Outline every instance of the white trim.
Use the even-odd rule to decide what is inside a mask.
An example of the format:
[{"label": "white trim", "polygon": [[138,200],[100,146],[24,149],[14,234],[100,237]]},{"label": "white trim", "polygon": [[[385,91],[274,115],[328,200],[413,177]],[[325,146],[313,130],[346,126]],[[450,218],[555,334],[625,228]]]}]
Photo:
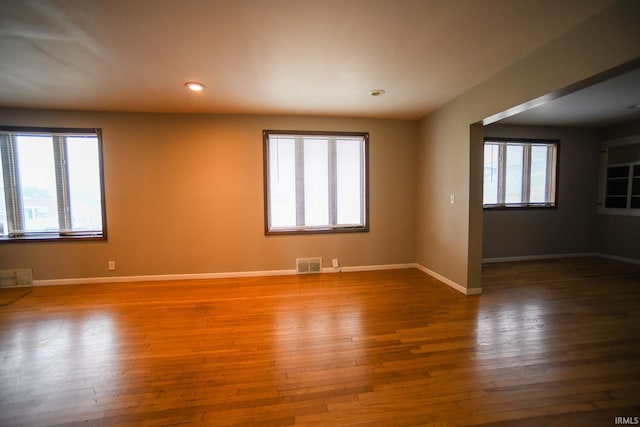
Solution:
[{"label": "white trim", "polygon": [[539,260],[551,259],[572,258],[595,257],[608,259],[638,265],[640,265],[640,259],[622,257],[603,253],[593,252],[589,252],[587,253],[577,253],[555,254],[534,255],[524,256],[507,257],[485,258],[482,259],[482,263],[485,264],[507,262],[513,262]]},{"label": "white trim", "polygon": [[244,272],[199,273],[191,274],[146,275],[136,276],[117,276],[109,277],[77,278],[40,280],[33,280],[33,286],[51,286],[68,285],[91,284],[119,283],[130,282],[157,281],[186,280],[213,279],[229,278],[252,277],[295,275],[297,271],[293,270],[250,271]]},{"label": "white trim", "polygon": [[[278,270],[210,273],[181,274],[101,277],[85,278],[50,279],[46,280],[33,280],[32,286],[50,286],[96,284],[154,281],[189,280],[210,279],[279,276],[297,274],[295,270]],[[416,263],[405,263],[403,264],[393,264],[358,266],[346,266],[335,269],[331,267],[322,269],[322,273],[355,272],[406,269],[416,268],[440,281],[465,295],[476,295],[482,293],[482,288],[467,288],[436,272]],[[640,265],[640,260],[599,253],[571,253],[567,254],[552,254],[482,259],[483,263],[511,262],[561,258],[594,257],[599,257],[637,265]]]},{"label": "white trim", "polygon": [[602,147],[607,148],[611,146],[624,145],[634,144],[638,142],[640,142],[640,135],[631,135],[633,136],[629,136],[620,138],[606,140],[602,142]]},{"label": "white trim", "polygon": [[602,206],[598,206],[597,212],[599,215],[622,216],[640,216],[640,209],[634,208],[606,208]]},{"label": "white trim", "polygon": [[562,254],[549,254],[531,255],[519,256],[505,257],[483,258],[482,261],[483,264],[496,263],[508,262],[531,261],[536,260],[555,259],[568,258],[591,257],[596,257],[600,255],[597,253],[566,253]]},{"label": "white trim", "polygon": [[416,268],[440,281],[456,290],[457,291],[465,295],[477,295],[482,293],[482,287],[474,288],[467,288],[457,283],[452,280],[445,277],[436,272],[425,267],[419,264],[416,264]]},{"label": "white trim", "polygon": [[596,256],[617,261],[628,263],[636,265],[640,265],[640,259],[629,258],[612,255],[611,255],[600,253],[594,255],[596,255]]},{"label": "white trim", "polygon": [[[350,266],[341,267],[342,272],[351,272],[368,271],[389,270],[406,269],[417,268],[417,263],[407,263],[405,264],[391,264],[379,265],[357,266]],[[327,270],[335,271],[331,268]]]},{"label": "white trim", "polygon": [[607,169],[612,166],[630,165],[627,197],[632,197],[630,194],[632,189],[633,181],[633,166],[638,164],[637,160],[624,163],[608,164],[608,152],[610,148],[619,146],[630,145],[635,145],[640,143],[640,135],[634,135],[626,137],[603,141],[601,145],[601,154],[599,182],[599,192],[597,213],[600,215],[625,216],[640,216],[640,209],[628,207],[622,208],[609,208],[605,207],[607,176]]},{"label": "white trim", "polygon": [[[148,275],[134,276],[115,276],[84,278],[53,279],[43,280],[33,280],[33,286],[50,286],[69,285],[92,284],[118,283],[131,282],[156,281],[187,280],[232,278],[251,277],[260,277],[290,275],[296,275],[296,269],[286,270],[251,271],[239,272],[203,273],[187,274]],[[362,266],[340,267],[339,269],[329,268],[323,268],[322,273],[328,273],[366,271],[403,269],[417,268],[415,263],[408,263],[406,264],[394,264]]]}]

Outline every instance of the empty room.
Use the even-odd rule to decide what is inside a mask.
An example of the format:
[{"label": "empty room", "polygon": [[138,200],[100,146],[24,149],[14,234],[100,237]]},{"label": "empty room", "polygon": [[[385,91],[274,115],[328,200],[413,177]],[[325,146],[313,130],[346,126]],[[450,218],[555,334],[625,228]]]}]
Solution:
[{"label": "empty room", "polygon": [[301,0],[0,0],[0,426],[416,426],[599,426],[640,423],[640,28],[640,2],[633,0]]}]

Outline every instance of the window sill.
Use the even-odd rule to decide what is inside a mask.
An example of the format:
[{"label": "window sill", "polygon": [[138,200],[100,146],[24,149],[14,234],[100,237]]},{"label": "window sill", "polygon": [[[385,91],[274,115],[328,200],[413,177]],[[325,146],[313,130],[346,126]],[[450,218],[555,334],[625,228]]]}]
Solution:
[{"label": "window sill", "polygon": [[483,205],[483,209],[488,211],[493,210],[540,210],[557,209],[557,205],[553,204],[515,204],[513,205]]},{"label": "window sill", "polygon": [[81,241],[105,241],[107,240],[106,236],[102,234],[61,235],[57,234],[32,234],[15,237],[8,237],[6,236],[0,237],[0,244],[7,243],[17,243],[40,242],[59,242],[63,241],[68,242],[72,241],[76,242]]},{"label": "window sill", "polygon": [[340,227],[334,228],[326,227],[310,228],[312,227],[296,228],[274,228],[265,231],[265,235],[296,235],[319,234],[330,234],[353,233],[368,232],[370,228],[361,226],[353,227]]}]

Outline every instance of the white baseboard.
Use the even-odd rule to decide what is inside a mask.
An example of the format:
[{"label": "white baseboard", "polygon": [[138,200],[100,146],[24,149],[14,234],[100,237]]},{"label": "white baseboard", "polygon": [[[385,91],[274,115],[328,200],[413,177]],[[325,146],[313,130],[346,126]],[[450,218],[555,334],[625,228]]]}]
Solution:
[{"label": "white baseboard", "polygon": [[549,254],[533,255],[519,256],[505,257],[485,258],[481,259],[483,264],[496,263],[508,262],[531,261],[535,260],[556,259],[568,258],[589,257],[595,257],[600,255],[596,253],[565,253],[563,254]]},{"label": "white baseboard", "polygon": [[389,270],[406,269],[417,268],[417,263],[407,263],[405,264],[392,264],[378,265],[341,267],[342,272],[349,272],[368,271]]},{"label": "white baseboard", "polygon": [[586,253],[576,253],[554,254],[533,255],[527,256],[504,257],[488,258],[482,258],[482,264],[526,261],[552,259],[572,258],[589,257],[596,257],[614,260],[631,264],[640,265],[640,260],[638,259],[622,257],[618,256],[595,252],[590,252]]},{"label": "white baseboard", "polygon": [[[66,285],[99,284],[133,282],[211,279],[278,276],[297,274],[295,269],[289,270],[278,270],[212,273],[180,274],[154,275],[124,276],[118,276],[83,278],[54,279],[42,280],[33,280],[33,286],[57,286]],[[345,266],[337,268],[323,268],[322,273],[329,273],[372,271],[407,269],[416,268],[442,282],[465,295],[475,295],[481,293],[481,288],[474,288],[468,289],[445,277],[427,268],[416,263],[404,263],[402,264],[392,264],[357,266]]]},{"label": "white baseboard", "polygon": [[66,285],[89,284],[119,283],[128,282],[164,281],[179,280],[220,279],[225,278],[256,277],[291,275],[295,275],[296,271],[293,269],[289,270],[252,271],[242,272],[201,273],[187,274],[148,275],[130,276],[116,276],[104,277],[82,278],[36,280],[32,281],[34,286],[53,286]]},{"label": "white baseboard", "polygon": [[606,254],[599,253],[595,254],[595,255],[602,258],[609,259],[622,262],[638,265],[640,265],[640,259],[629,258],[612,255]]},{"label": "white baseboard", "polygon": [[417,263],[416,268],[431,276],[449,286],[461,293],[468,296],[473,295],[477,295],[482,293],[482,288],[467,288],[442,275]]},{"label": "white baseboard", "polygon": [[[295,275],[297,271],[292,270],[278,270],[208,273],[154,275],[128,276],[110,276],[104,277],[33,280],[32,286],[48,286],[115,283],[153,281],[187,280],[256,277]],[[440,281],[465,295],[476,295],[482,293],[482,288],[467,288],[444,276],[417,263],[371,265],[365,266],[344,266],[337,269],[331,268],[323,268],[323,273],[353,272],[404,269],[416,268]],[[599,253],[572,253],[568,254],[555,254],[509,257],[482,259],[483,263],[513,262],[522,261],[561,258],[590,257],[599,257],[637,265],[640,265],[640,260]]]},{"label": "white baseboard", "polygon": [[[189,274],[146,275],[134,276],[116,276],[85,278],[53,279],[43,280],[33,280],[33,286],[57,286],[64,285],[95,284],[154,281],[189,280],[210,279],[275,276],[292,275],[297,275],[295,268],[290,270],[247,271],[241,272],[201,273]],[[416,263],[408,263],[406,264],[394,264],[359,266],[347,266],[336,269],[332,268],[323,268],[322,273],[329,273],[367,271],[405,269],[416,268]]]}]

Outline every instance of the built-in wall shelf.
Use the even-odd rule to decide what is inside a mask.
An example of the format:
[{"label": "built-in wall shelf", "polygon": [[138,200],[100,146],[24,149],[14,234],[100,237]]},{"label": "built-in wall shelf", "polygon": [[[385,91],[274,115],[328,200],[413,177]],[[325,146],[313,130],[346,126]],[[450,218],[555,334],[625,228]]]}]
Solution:
[{"label": "built-in wall shelf", "polygon": [[632,179],[631,202],[631,209],[640,209],[640,164],[638,164],[633,166]]},{"label": "built-in wall shelf", "polygon": [[627,215],[640,216],[640,136],[604,142],[601,152],[601,172],[598,213],[608,215]]}]

